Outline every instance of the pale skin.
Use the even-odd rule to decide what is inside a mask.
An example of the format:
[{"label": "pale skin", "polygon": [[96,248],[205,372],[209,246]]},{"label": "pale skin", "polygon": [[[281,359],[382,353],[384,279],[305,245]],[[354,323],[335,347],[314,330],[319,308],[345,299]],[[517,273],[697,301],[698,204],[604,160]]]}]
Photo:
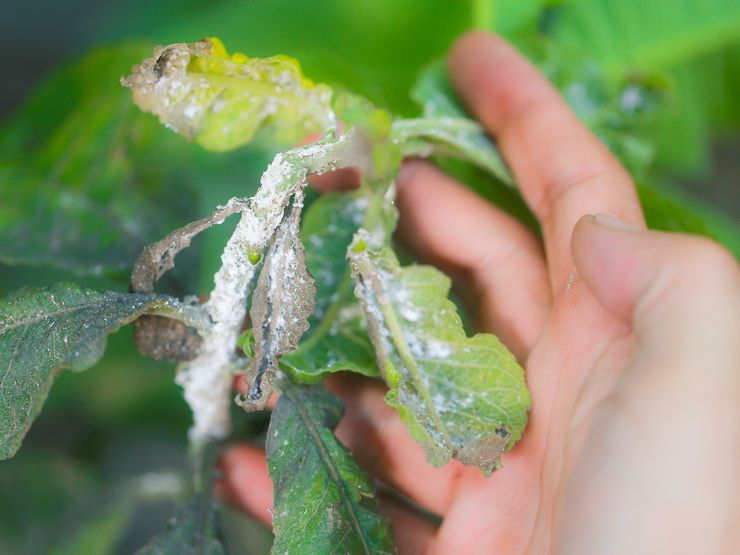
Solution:
[{"label": "pale skin", "polygon": [[[422,259],[449,272],[470,308],[480,330],[496,333],[523,362],[533,402],[529,425],[522,440],[503,458],[503,469],[486,478],[479,471],[454,462],[436,470],[427,463],[422,448],[411,439],[397,413],[384,404],[382,384],[352,376],[335,376],[328,385],[345,400],[346,414],[336,432],[367,471],[444,520],[438,527],[393,500],[382,500],[400,554],[689,554],[740,553],[740,269],[731,254],[709,239],[647,230],[631,178],[604,146],[579,121],[548,82],[512,47],[494,35],[477,32],[459,38],[449,57],[449,73],[462,100],[498,142],[524,198],[541,225],[542,238],[433,167],[423,162],[407,162],[398,181],[399,237]],[[224,455],[222,493],[230,501],[268,524],[272,490],[262,450],[251,446],[235,446]]]}]

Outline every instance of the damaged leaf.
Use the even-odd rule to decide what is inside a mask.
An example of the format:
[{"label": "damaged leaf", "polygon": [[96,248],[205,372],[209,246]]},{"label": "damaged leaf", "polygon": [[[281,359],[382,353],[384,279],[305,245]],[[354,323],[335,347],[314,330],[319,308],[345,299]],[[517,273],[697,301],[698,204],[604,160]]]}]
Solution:
[{"label": "damaged leaf", "polygon": [[453,303],[447,299],[451,280],[430,265],[401,267],[389,247],[373,248],[371,238],[361,229],[348,252],[355,283],[355,294],[361,302],[369,327],[380,369],[390,390],[385,398],[388,404],[398,409],[413,438],[423,445],[430,463],[439,467],[453,458],[489,473],[498,467],[500,455],[518,441],[526,425],[530,401],[523,371],[513,356],[494,335],[480,333],[468,339]]},{"label": "damaged leaf", "polygon": [[307,267],[315,281],[317,290],[315,308],[309,319],[309,331],[302,340],[297,350],[282,357],[280,366],[297,381],[315,383],[329,373],[344,370],[348,370],[370,376],[377,376],[378,372],[364,317],[360,307],[352,292],[352,280],[346,261],[346,252],[354,234],[365,219],[371,200],[364,191],[348,193],[330,193],[323,195],[311,204],[303,219],[302,238],[305,250]]},{"label": "damaged leaf", "polygon": [[268,429],[266,448],[268,467],[274,488],[273,529],[275,539],[272,554],[315,553],[389,554],[395,552],[389,528],[378,507],[371,478],[361,471],[351,453],[339,443],[333,432],[341,417],[343,410],[341,402],[321,386],[299,386],[285,380],[280,382],[281,392]]},{"label": "damaged leaf", "polygon": [[87,369],[98,361],[104,352],[107,335],[146,312],[158,312],[172,303],[167,297],[111,292],[98,292],[67,283],[61,283],[45,289],[23,289],[0,302],[0,459],[9,458],[15,453],[33,421],[39,413],[54,380],[63,367],[77,371]]},{"label": "damaged leaf", "polygon": [[214,225],[221,224],[227,217],[244,209],[247,203],[245,199],[233,198],[224,206],[217,209],[209,216],[190,223],[170,233],[162,239],[144,248],[135,261],[131,278],[131,288],[133,292],[142,293],[149,293],[153,291],[154,285],[164,273],[174,267],[174,259],[179,252],[188,247],[194,237]]},{"label": "damaged leaf", "polygon": [[[225,206],[220,207],[209,216],[190,223],[172,232],[162,239],[144,248],[137,258],[131,276],[131,291],[138,293],[149,293],[153,291],[155,282],[174,265],[175,256],[182,250],[188,247],[194,237],[214,225],[221,224],[228,216],[245,209],[247,203],[244,199],[233,198]],[[144,315],[134,322],[134,341],[141,353],[156,360],[165,359],[175,362],[192,360],[197,356],[201,341],[200,336],[185,324],[177,320],[155,316]]]},{"label": "damaged leaf", "polygon": [[271,394],[273,377],[278,368],[279,359],[284,354],[295,350],[301,337],[309,327],[308,319],[313,311],[316,287],[313,279],[306,269],[304,248],[300,240],[300,218],[303,200],[302,193],[297,193],[289,214],[277,230],[265,257],[252,300],[250,315],[253,327],[254,343],[254,354],[246,371],[246,380],[249,385],[249,391],[236,400],[246,411],[264,408]]},{"label": "damaged leaf", "polygon": [[289,57],[249,58],[242,53],[228,54],[222,42],[214,37],[188,44],[175,44],[155,49],[153,56],[132,69],[132,74],[121,82],[132,90],[136,104],[144,111],[157,115],[162,123],[209,150],[227,151],[249,143],[261,128],[268,130],[271,136],[281,143],[295,143],[314,133],[324,135],[335,128],[335,117],[331,105],[332,90],[324,84],[314,84],[303,76],[298,63]]},{"label": "damaged leaf", "polygon": [[255,276],[264,252],[285,217],[285,209],[291,197],[302,192],[309,174],[319,174],[341,167],[366,165],[367,154],[362,150],[358,135],[350,131],[334,140],[316,143],[277,154],[261,177],[260,187],[255,195],[251,198],[221,256],[222,266],[214,276],[215,286],[204,308],[210,318],[211,325],[205,335],[198,356],[181,368],[176,380],[184,387],[185,398],[193,412],[194,424],[190,431],[190,438],[195,444],[212,439],[220,439],[226,436],[230,429],[231,384],[235,365],[239,364],[236,347],[246,314],[247,301],[252,289]]}]

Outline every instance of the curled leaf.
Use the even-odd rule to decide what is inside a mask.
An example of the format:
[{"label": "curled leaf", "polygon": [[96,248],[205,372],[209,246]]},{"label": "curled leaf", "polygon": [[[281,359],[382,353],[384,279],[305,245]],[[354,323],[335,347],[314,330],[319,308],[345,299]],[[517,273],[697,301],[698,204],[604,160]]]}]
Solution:
[{"label": "curled leaf", "polygon": [[446,298],[451,280],[430,266],[401,267],[389,247],[373,247],[375,241],[362,229],[347,252],[355,281],[355,293],[363,306],[380,369],[390,389],[385,400],[398,409],[413,438],[424,446],[429,462],[438,467],[453,458],[489,473],[500,465],[499,457],[519,439],[526,425],[530,400],[522,370],[513,356],[494,335],[478,334],[471,338],[466,336],[454,304]]},{"label": "curled leaf", "polygon": [[264,408],[271,393],[273,376],[277,370],[280,356],[295,350],[301,337],[309,327],[308,318],[313,312],[316,289],[314,281],[306,268],[304,247],[300,239],[300,216],[302,208],[302,193],[297,193],[289,214],[278,229],[267,252],[254,294],[250,314],[253,326],[254,353],[246,372],[247,383],[251,385],[247,393],[237,398],[237,402],[248,411]]},{"label": "curled leaf", "polygon": [[167,271],[174,267],[174,259],[179,252],[188,247],[194,237],[214,225],[220,224],[229,216],[244,209],[247,203],[244,199],[232,198],[226,205],[217,209],[209,216],[190,223],[170,233],[162,239],[144,248],[135,261],[131,278],[131,288],[133,292],[142,293],[148,293],[153,291],[154,285]]},{"label": "curled leaf", "polygon": [[289,57],[249,58],[242,53],[228,54],[221,41],[215,38],[208,38],[191,44],[177,44],[155,48],[154,55],[133,68],[132,74],[121,82],[132,90],[136,104],[143,110],[159,116],[161,122],[187,138],[193,140],[208,150],[223,151],[234,149],[251,141],[257,132],[265,126],[280,143],[295,143],[314,133],[325,134],[335,128],[335,117],[331,105],[332,90],[324,84],[314,84],[303,76],[298,63]]},{"label": "curled leaf", "polygon": [[[209,216],[190,223],[172,232],[162,239],[144,248],[135,261],[131,277],[131,291],[138,293],[152,293],[156,281],[174,266],[175,255],[189,246],[193,238],[213,225],[220,224],[229,216],[246,208],[246,200],[233,198],[224,207],[220,207]],[[145,315],[134,322],[134,340],[137,347],[142,354],[158,360],[165,359],[175,362],[192,360],[196,357],[202,341],[200,336],[183,322],[174,319]]]},{"label": "curled leaf", "polygon": [[321,142],[297,148],[277,155],[262,176],[259,191],[248,201],[248,205],[227,244],[221,257],[222,265],[214,277],[215,286],[205,307],[212,324],[203,339],[198,356],[182,368],[176,380],[185,388],[185,397],[193,412],[195,422],[190,432],[191,440],[196,443],[225,437],[230,428],[229,410],[234,366],[239,363],[236,353],[237,341],[245,319],[247,302],[262,255],[285,217],[285,209],[291,197],[305,187],[308,174],[318,174],[348,165],[361,165],[366,155],[360,147],[356,135],[350,131],[333,141]]},{"label": "curled leaf", "polygon": [[297,350],[281,357],[281,368],[297,381],[315,383],[330,373],[343,370],[347,370],[375,377],[378,372],[365,320],[360,307],[352,292],[352,280],[346,260],[346,252],[354,234],[365,220],[374,200],[366,191],[357,191],[349,193],[326,193],[311,204],[303,218],[302,239],[305,248],[307,268],[315,279],[317,289],[315,309],[309,320],[310,327]]}]

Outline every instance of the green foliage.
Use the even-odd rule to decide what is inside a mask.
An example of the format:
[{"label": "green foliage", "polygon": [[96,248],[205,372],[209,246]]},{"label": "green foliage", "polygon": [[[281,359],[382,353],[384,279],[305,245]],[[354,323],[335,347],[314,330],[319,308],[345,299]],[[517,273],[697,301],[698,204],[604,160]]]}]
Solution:
[{"label": "green foliage", "polygon": [[67,368],[77,371],[87,369],[99,360],[105,349],[107,335],[146,312],[154,311],[166,301],[152,296],[132,295],[109,292],[103,293],[82,289],[75,285],[62,283],[46,289],[24,289],[0,302],[0,369],[3,377],[0,381],[0,459],[8,458],[14,454],[33,421],[39,413],[54,380],[61,369]]},{"label": "green foliage", "polygon": [[364,220],[369,204],[368,199],[361,193],[329,193],[316,200],[308,209],[303,221],[302,238],[306,252],[307,267],[315,279],[317,290],[314,312],[309,320],[310,327],[296,351],[283,357],[281,367],[300,382],[315,383],[329,373],[344,370],[349,370],[372,377],[378,376],[372,347],[360,308],[352,293],[352,280],[345,260],[346,252],[354,234]]},{"label": "green foliage", "polygon": [[380,512],[374,496],[373,480],[362,472],[348,450],[339,443],[333,432],[341,417],[343,411],[341,402],[320,386],[297,386],[286,381],[281,384],[281,395],[274,410],[267,436],[266,446],[268,466],[274,489],[273,526],[275,541],[272,554],[303,553],[395,553],[388,525]]},{"label": "green foliage", "polygon": [[219,39],[210,38],[191,44],[178,44],[155,50],[154,55],[134,68],[132,75],[121,82],[132,90],[135,102],[143,111],[157,114],[162,123],[209,150],[227,151],[251,142],[260,127],[267,127],[281,143],[293,143],[312,133],[325,133],[334,127],[334,116],[331,106],[332,89],[324,85],[314,85],[303,76],[296,61],[285,56],[277,56],[265,59],[249,58],[240,53],[229,55]]},{"label": "green foliage", "polygon": [[644,2],[637,0],[621,0],[617,2],[606,0],[569,0],[558,15],[553,34],[562,42],[589,52],[593,58],[612,71],[622,72],[631,68],[647,69],[665,68],[682,64],[689,60],[721,49],[729,44],[736,43],[740,34],[740,5],[733,0],[672,0],[670,6],[659,2]]},{"label": "green foliage", "polygon": [[372,249],[370,236],[358,234],[349,251],[356,284],[355,294],[361,301],[384,378],[390,389],[385,401],[398,409],[413,438],[424,446],[429,460],[434,466],[442,466],[454,458],[489,473],[500,465],[499,456],[519,439],[526,425],[530,402],[523,371],[513,356],[494,335],[478,334],[471,338],[467,338],[454,304],[447,299],[451,280],[430,266],[412,266],[401,268],[390,248]]},{"label": "green foliage", "polygon": [[740,4],[733,0],[674,0],[669,5],[658,2],[642,2],[638,0],[571,0],[558,12],[552,27],[552,33],[559,42],[587,53],[613,75],[622,75],[639,70],[663,70],[669,75],[675,87],[675,108],[660,121],[661,135],[659,158],[663,166],[682,172],[704,170],[708,163],[709,132],[713,111],[708,96],[720,86],[725,98],[733,98],[731,81],[738,82],[737,66],[729,83],[726,74],[706,63],[730,47],[736,51],[740,35]]},{"label": "green foliage", "polygon": [[196,494],[182,507],[168,525],[166,530],[153,538],[143,547],[137,551],[135,555],[225,555],[225,550],[217,535],[217,510],[215,502],[209,494]]},{"label": "green foliage", "polygon": [[[643,183],[664,182],[666,173],[695,172],[708,164],[708,144],[716,130],[736,132],[740,119],[738,106],[740,13],[732,0],[681,0],[671,4],[599,0],[482,0],[455,3],[444,0],[379,1],[359,4],[339,0],[248,2],[228,0],[213,5],[191,0],[177,6],[133,6],[105,32],[142,36],[159,43],[200,38],[206,29],[256,57],[282,52],[298,56],[309,74],[337,90],[333,106],[365,142],[369,160],[342,146],[319,162],[294,157],[278,198],[264,195],[258,220],[283,225],[285,209],[294,210],[306,174],[351,161],[377,175],[357,193],[324,196],[309,206],[301,226],[307,266],[317,282],[316,304],[306,333],[294,351],[284,354],[278,364],[294,380],[313,383],[340,369],[378,377],[378,361],[392,390],[388,396],[437,464],[453,455],[490,471],[497,455],[515,441],[526,421],[527,394],[517,365],[492,336],[465,338],[454,313],[430,326],[431,309],[453,310],[445,297],[449,281],[428,267],[399,268],[391,252],[374,253],[384,291],[397,292],[407,286],[418,293],[420,306],[390,296],[378,305],[400,325],[391,344],[373,348],[366,328],[380,327],[376,312],[362,316],[344,255],[354,233],[362,226],[378,236],[376,210],[388,210],[378,195],[385,193],[402,155],[430,156],[481,194],[536,229],[536,224],[518,194],[493,142],[456,102],[440,63],[423,73],[412,95],[425,112],[415,120],[392,119],[388,112],[343,90],[354,90],[399,115],[415,114],[409,91],[420,68],[446,51],[454,37],[470,25],[497,30],[515,39],[561,90],[573,108],[638,178],[640,198],[650,227],[715,236],[740,256],[740,233],[737,224],[687,199]],[[265,158],[253,150],[213,154],[185,141],[136,109],[117,79],[150,50],[149,43],[131,42],[99,49],[50,78],[0,132],[0,263],[58,268],[82,276],[124,277],[141,248],[233,197],[252,195]],[[329,485],[341,505],[317,511],[309,537],[336,548],[331,536],[321,536],[328,515],[339,514],[346,541],[393,547],[372,499],[372,484],[331,433],[341,414],[339,403],[324,391],[285,383],[279,403],[268,440],[268,453],[285,487],[276,506],[277,553],[301,540],[307,528],[299,508],[316,509],[318,496],[303,496],[303,485]],[[305,131],[330,131],[329,88],[306,83],[293,60],[232,57],[211,40],[216,52],[198,53],[182,68],[187,79],[204,77],[210,84],[207,94],[174,98],[180,125],[189,99],[201,110],[197,126],[179,129],[209,148],[221,151],[251,140],[258,126],[267,129],[262,137],[301,141]],[[93,307],[11,329],[0,329],[0,455],[9,456],[16,450],[61,366],[83,367],[97,359],[108,331],[148,309],[126,305],[133,295],[87,292],[106,305],[93,315]],[[15,539],[5,528],[42,529],[54,514],[68,510],[77,491],[95,487],[87,480],[74,478],[63,492],[64,475],[51,463],[43,491],[27,478],[12,492],[7,477],[23,474],[10,462],[0,472],[0,505],[21,508],[0,517],[0,552],[109,552],[127,521],[132,504],[108,505],[85,526],[72,525],[70,534]],[[110,432],[121,420],[144,428],[171,418],[180,408],[161,384],[171,379],[132,355],[120,340],[106,364],[113,373],[88,373],[74,381],[64,378],[53,405],[83,407],[100,420],[94,446],[82,435],[86,455],[110,441]],[[223,533],[208,496],[200,493],[183,508],[175,524],[141,552],[186,552],[193,549],[220,551]],[[234,228],[224,224],[193,244],[196,255],[182,255],[174,272],[178,293],[204,293],[221,264],[218,254]],[[27,290],[3,302],[1,310],[18,310],[19,298],[33,311],[49,311],[49,291]],[[468,402],[486,416],[487,445],[465,446],[477,430],[465,413]],[[248,256],[255,279],[273,240],[274,229],[259,242],[249,242]],[[467,390],[485,378],[505,380],[503,394],[468,398]],[[246,109],[244,91],[291,99],[273,115],[264,101]],[[284,441],[284,422],[292,426],[289,446],[304,445],[302,463],[321,470],[300,474]],[[433,341],[463,349],[452,365],[439,346],[416,341],[420,325]],[[275,68],[290,75],[288,90],[277,91]],[[349,473],[333,481],[324,454],[339,468]],[[230,371],[248,362],[231,354],[224,359]],[[24,501],[40,500],[49,491],[50,501],[22,511]],[[87,291],[65,285],[64,294],[76,299]],[[409,367],[432,379],[413,382]],[[123,418],[124,404],[142,417]],[[30,340],[43,335],[42,347],[32,350]],[[29,473],[45,474],[44,467],[29,464]],[[76,347],[61,348],[65,334]],[[410,392],[433,402],[419,404]],[[249,68],[251,79],[234,77]],[[472,371],[451,370],[463,362]]]},{"label": "green foliage", "polygon": [[196,146],[186,143],[135,107],[118,80],[149,48],[137,42],[126,42],[117,46],[98,49],[79,62],[59,71],[32,96],[20,112],[0,130],[0,255],[2,263],[41,265],[65,269],[79,275],[97,275],[124,276],[142,247],[200,214],[199,195],[206,196],[204,181],[227,196],[238,190],[248,192],[252,186],[243,179],[250,157],[225,156],[215,161]]}]

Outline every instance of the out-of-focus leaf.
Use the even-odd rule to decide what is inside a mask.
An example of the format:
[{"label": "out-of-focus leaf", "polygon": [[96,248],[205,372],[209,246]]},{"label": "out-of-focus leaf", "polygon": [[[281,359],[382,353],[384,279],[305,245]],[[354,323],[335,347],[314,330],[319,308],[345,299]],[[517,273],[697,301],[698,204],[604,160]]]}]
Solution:
[{"label": "out-of-focus leaf", "polygon": [[261,522],[248,515],[241,510],[227,504],[220,504],[219,509],[223,532],[223,541],[226,551],[230,555],[269,555],[273,537],[270,528]]},{"label": "out-of-focus leaf", "polygon": [[143,547],[137,551],[135,555],[224,555],[225,551],[222,543],[218,536],[218,515],[216,502],[207,494],[197,494],[192,497],[178,512],[168,525],[167,529],[153,538]]},{"label": "out-of-focus leaf", "polygon": [[367,319],[379,366],[390,389],[385,400],[398,409],[413,438],[423,446],[432,465],[440,466],[455,458],[467,465],[478,466],[486,475],[500,465],[500,455],[517,442],[526,426],[530,400],[522,369],[504,345],[493,335],[480,333],[468,339],[453,303],[447,299],[451,280],[430,266],[410,266],[402,268],[389,247],[376,248],[368,234],[360,230],[348,252],[355,283],[355,291]]},{"label": "out-of-focus leaf", "polygon": [[669,194],[638,182],[637,189],[648,225],[652,229],[688,233],[707,236],[720,242],[730,250],[740,260],[740,226],[735,222],[718,213],[714,210],[696,200],[683,197],[675,193]]},{"label": "out-of-focus leaf", "polygon": [[332,90],[323,84],[315,85],[303,77],[298,62],[283,55],[264,59],[250,58],[240,53],[229,55],[219,39],[209,38],[190,44],[175,44],[155,49],[154,55],[132,69],[132,75],[121,82],[133,91],[134,100],[141,110],[158,115],[162,123],[209,150],[220,151],[231,150],[250,142],[261,128],[265,127],[281,143],[294,143],[313,133],[325,134],[334,128],[335,118],[331,105]]},{"label": "out-of-focus leaf", "polygon": [[615,72],[622,72],[628,68],[655,69],[680,65],[686,62],[740,41],[740,4],[734,0],[671,0],[670,5],[659,2],[646,2],[639,0],[571,0],[562,7],[552,28],[553,35],[560,41],[586,52],[598,62]]},{"label": "out-of-focus leaf", "polygon": [[586,52],[612,75],[620,76],[636,70],[659,70],[668,72],[675,84],[675,108],[659,120],[660,144],[658,155],[661,165],[674,172],[697,174],[709,167],[709,120],[713,105],[724,103],[708,99],[707,87],[721,87],[720,98],[737,98],[733,93],[733,79],[722,82],[722,70],[711,63],[722,50],[736,49],[740,42],[740,3],[734,0],[672,0],[669,5],[659,2],[643,2],[639,0],[573,0],[559,10],[553,22],[552,33],[559,42]]},{"label": "out-of-focus leaf", "polygon": [[61,456],[57,453],[24,451],[15,459],[2,462],[0,469],[0,552],[6,555],[24,555],[49,552],[53,545],[62,542],[69,537],[69,531],[77,529],[86,516],[91,493],[97,491],[99,485],[88,468]]},{"label": "out-of-focus leaf", "polygon": [[295,350],[300,339],[309,326],[309,317],[313,312],[316,287],[313,279],[306,268],[305,253],[300,237],[300,217],[303,206],[302,192],[294,201],[289,214],[279,227],[265,256],[263,266],[253,295],[250,316],[253,327],[255,344],[253,356],[246,371],[246,381],[250,389],[236,401],[246,410],[254,410],[264,408],[271,394],[273,378],[278,369],[280,357]]},{"label": "out-of-focus leaf", "polygon": [[449,84],[444,63],[438,60],[423,71],[412,91],[412,97],[423,109],[423,118],[400,120],[394,122],[392,138],[399,143],[405,155],[429,156],[433,155],[452,156],[468,161],[479,167],[509,185],[513,184],[513,180],[495,145],[478,122],[469,118],[459,103]]},{"label": "out-of-focus leaf", "polygon": [[610,79],[593,59],[577,50],[562,46],[552,41],[536,39],[521,44],[524,51],[538,66],[559,90],[572,109],[581,119],[612,151],[632,174],[638,178],[644,176],[654,158],[658,136],[655,129],[656,120],[663,114],[670,95],[670,86],[664,77],[651,73],[634,73]]},{"label": "out-of-focus leaf", "polygon": [[[54,266],[82,275],[105,275],[123,278],[141,249],[177,227],[197,217],[203,208],[200,198],[208,188],[209,194],[220,191],[218,203],[232,196],[250,194],[256,188],[255,155],[242,153],[216,156],[186,142],[135,107],[127,91],[117,82],[122,75],[151,48],[139,42],[127,42],[98,49],[53,75],[0,131],[0,263]],[[183,261],[178,276],[186,275],[189,261]]]},{"label": "out-of-focus leaf", "polygon": [[162,297],[87,290],[73,284],[63,283],[44,289],[23,289],[0,302],[0,459],[9,458],[16,452],[33,421],[39,413],[54,380],[63,367],[78,371],[88,368],[97,362],[104,352],[107,335],[144,313],[158,310],[167,305],[167,299]]},{"label": "out-of-focus leaf", "polygon": [[476,27],[495,31],[502,34],[506,34],[516,30],[532,30],[536,26],[543,9],[551,0],[472,0],[474,23]]},{"label": "out-of-focus leaf", "polygon": [[333,432],[341,417],[343,411],[341,402],[321,386],[299,386],[284,380],[280,385],[282,393],[274,410],[267,437],[266,447],[268,467],[274,488],[273,525],[275,539],[272,554],[305,553],[330,553],[375,554],[395,552],[389,528],[377,505],[372,479],[362,472],[350,452],[339,443]]},{"label": "out-of-focus leaf", "polygon": [[81,527],[72,539],[49,551],[48,555],[78,555],[84,553],[93,553],[103,555],[115,553],[116,544],[124,532],[130,521],[133,506],[127,502],[121,502],[98,513]]},{"label": "out-of-focus leaf", "polygon": [[365,321],[360,308],[352,292],[352,280],[346,261],[346,252],[353,235],[363,222],[371,200],[364,192],[350,193],[328,193],[311,204],[304,218],[302,229],[302,238],[306,252],[306,263],[315,280],[317,289],[315,309],[309,320],[310,328],[296,351],[281,358],[281,367],[294,378],[302,382],[315,383],[331,372],[349,370],[369,376],[377,376],[378,372]]}]

